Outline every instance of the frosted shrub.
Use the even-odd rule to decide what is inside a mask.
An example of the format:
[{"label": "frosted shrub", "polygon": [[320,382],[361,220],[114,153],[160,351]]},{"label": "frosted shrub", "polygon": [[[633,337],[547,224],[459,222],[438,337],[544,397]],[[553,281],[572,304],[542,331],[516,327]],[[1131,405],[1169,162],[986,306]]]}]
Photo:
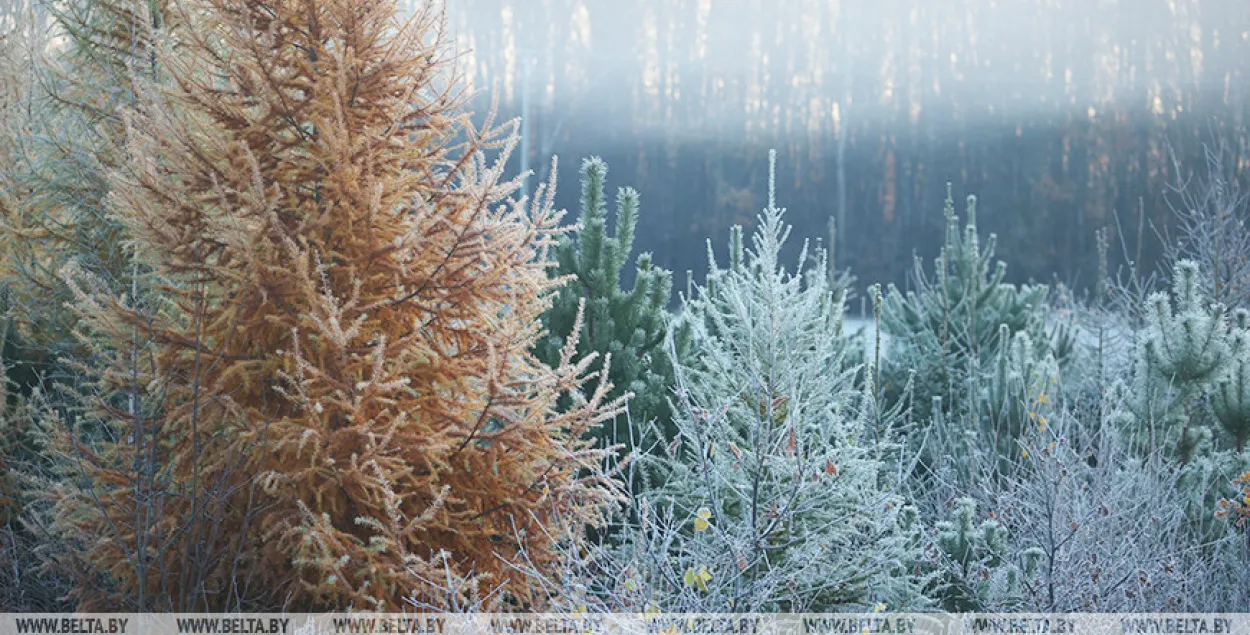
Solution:
[{"label": "frosted shrub", "polygon": [[[947,474],[949,468],[938,469],[934,480],[949,486],[933,488],[921,507],[932,513],[953,518],[955,522],[937,523],[938,533],[928,551],[943,577],[937,593],[946,608],[987,611],[1106,611],[1227,610],[1246,589],[1228,569],[1229,559],[1236,556],[1235,546],[1224,527],[1215,527],[1205,539],[1197,539],[1189,524],[1193,509],[1206,504],[1194,498],[1195,481],[1211,482],[1224,468],[1175,470],[1162,450],[1143,458],[1130,451],[1126,442],[1109,424],[1094,432],[1103,416],[1096,410],[1076,410],[1060,409],[1045,429],[1034,427],[1022,437],[1010,473],[974,475],[975,487],[962,489]],[[1213,520],[1209,505],[1204,516]]]},{"label": "frosted shrub", "polygon": [[1172,173],[1176,175],[1176,181],[1165,190],[1164,195],[1173,217],[1174,238],[1164,246],[1164,261],[1174,268],[1183,261],[1189,260],[1201,264],[1204,284],[1214,300],[1230,307],[1250,307],[1250,232],[1246,228],[1250,198],[1239,177],[1247,157],[1224,139],[1213,139],[1212,143],[1204,144],[1204,159],[1202,168],[1190,171],[1173,157]]},{"label": "frosted shrub", "polygon": [[[1091,357],[1093,370],[1062,373],[1051,355],[1027,355],[1026,333],[1017,333],[1008,349],[999,348],[995,371],[976,383],[982,410],[979,421],[1010,434],[976,442],[987,428],[968,425],[969,419],[935,409],[925,442],[935,449],[922,479],[911,483],[924,517],[936,520],[937,535],[927,541],[928,560],[942,573],[935,594],[945,608],[991,611],[1122,611],[1223,610],[1242,605],[1250,595],[1250,585],[1243,574],[1247,560],[1246,540],[1213,512],[1231,508],[1229,483],[1247,461],[1233,449],[1238,429],[1240,393],[1238,361],[1244,349],[1241,313],[1229,328],[1219,306],[1205,306],[1196,265],[1179,265],[1173,297],[1154,295],[1146,308],[1146,326],[1127,347],[1102,336],[1076,354]],[[1131,371],[1129,389],[1105,390],[1107,379],[1122,371]],[[1213,431],[1223,430],[1229,443],[1222,443]],[[997,461],[983,461],[992,451]]]}]

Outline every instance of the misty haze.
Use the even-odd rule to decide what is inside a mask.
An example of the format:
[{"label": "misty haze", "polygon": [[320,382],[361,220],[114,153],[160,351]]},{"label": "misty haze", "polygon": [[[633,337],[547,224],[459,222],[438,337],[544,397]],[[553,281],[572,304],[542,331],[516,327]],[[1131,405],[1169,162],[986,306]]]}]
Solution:
[{"label": "misty haze", "polygon": [[[914,251],[931,258],[939,246],[946,183],[953,183],[956,198],[979,195],[983,231],[997,233],[1013,282],[1059,280],[1079,289],[1091,288],[1097,270],[1094,231],[1105,228],[1114,246],[1113,268],[1136,256],[1150,267],[1162,252],[1156,233],[1173,223],[1163,193],[1203,166],[1203,144],[1227,143],[1239,156],[1244,146],[1246,60],[1250,58],[1250,7],[1236,0],[883,0],[630,0],[465,0],[449,4],[468,86],[480,92],[479,109],[498,98],[501,117],[527,115],[525,156],[513,160],[545,178],[551,155],[560,155],[563,182],[571,184],[582,156],[599,155],[610,164],[612,185],[636,186],[643,194],[639,249],[655,252],[656,262],[679,273],[705,268],[704,239],[721,245],[732,223],[751,225],[763,204],[767,149],[779,148],[783,174],[778,191],[799,236],[827,239],[827,219],[839,222],[836,262],[864,280],[905,283]],[[565,187],[558,204],[576,211],[576,188]],[[1241,178],[1241,165],[1226,166]]]}]

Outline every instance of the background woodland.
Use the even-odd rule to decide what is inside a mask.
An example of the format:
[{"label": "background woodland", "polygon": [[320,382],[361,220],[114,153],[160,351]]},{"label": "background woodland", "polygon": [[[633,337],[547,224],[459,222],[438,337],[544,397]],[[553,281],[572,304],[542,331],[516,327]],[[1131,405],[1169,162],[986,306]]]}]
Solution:
[{"label": "background woodland", "polygon": [[[649,195],[652,221],[640,227],[637,244],[683,280],[687,269],[701,277],[708,263],[688,247],[710,236],[722,243],[734,223],[750,227],[763,204],[768,172],[759,157],[776,147],[786,168],[776,184],[798,233],[828,239],[828,221],[837,220],[835,264],[856,270],[865,285],[877,280],[906,287],[914,253],[935,257],[945,222],[939,205],[947,184],[982,197],[982,223],[1013,256],[1008,282],[1061,281],[1073,289],[1093,291],[1097,272],[1096,229],[1109,231],[1112,266],[1158,265],[1172,224],[1166,186],[1202,173],[1205,145],[1216,135],[1242,157],[1247,141],[1246,57],[1250,52],[1250,9],[1237,0],[959,0],[938,5],[920,0],[637,0],[463,0],[448,4],[468,83],[482,91],[476,106],[484,111],[494,99],[505,116],[524,116],[530,143],[512,159],[514,169],[532,168],[542,181],[550,156],[601,156],[623,181]],[[556,204],[575,209],[574,189],[566,188]],[[1225,165],[1244,184],[1245,164]]]}]

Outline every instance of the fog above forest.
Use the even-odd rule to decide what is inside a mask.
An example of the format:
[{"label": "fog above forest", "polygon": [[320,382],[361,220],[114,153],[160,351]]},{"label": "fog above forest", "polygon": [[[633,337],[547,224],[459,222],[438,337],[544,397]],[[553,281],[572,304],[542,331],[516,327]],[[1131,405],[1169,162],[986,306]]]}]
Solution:
[{"label": "fog above forest", "polygon": [[643,102],[652,108],[638,121],[599,121],[604,128],[666,134],[668,125],[682,124],[684,136],[714,137],[729,129],[756,128],[797,135],[834,126],[841,117],[885,120],[900,106],[915,121],[930,107],[946,106],[971,119],[984,115],[1020,117],[1123,103],[1162,114],[1184,106],[1183,94],[1194,89],[1232,100],[1240,96],[1243,51],[1250,34],[1250,4],[1232,1],[1160,0],[851,0],[449,0],[454,29],[466,56],[468,81],[479,90],[499,89],[505,106],[519,106],[528,65],[531,106],[542,109],[567,108],[587,117],[610,111],[620,102]]},{"label": "fog above forest", "polygon": [[[1031,223],[1071,225],[1070,234],[1040,236],[1057,249],[1012,264],[1020,276],[1047,278],[1053,272],[1076,283],[1092,257],[1092,231],[1115,224],[1115,214],[1137,214],[1150,223],[1166,225],[1163,187],[1172,177],[1168,147],[1182,159],[1201,156],[1200,143],[1222,137],[1241,150],[1247,61],[1250,57],[1250,4],[1240,0],[668,0],[448,0],[450,25],[464,57],[461,70],[483,109],[496,97],[503,117],[526,115],[523,165],[541,176],[553,153],[562,158],[563,204],[574,210],[578,158],[598,153],[610,161],[617,185],[635,185],[663,218],[639,243],[673,269],[701,268],[702,256],[687,257],[709,235],[718,241],[732,222],[751,224],[762,200],[763,156],[769,146],[781,150],[781,172],[794,180],[781,188],[799,235],[822,235],[828,217],[843,226],[838,261],[878,278],[900,280],[914,252],[932,253],[935,237],[918,235],[937,224],[946,182],[953,182],[957,194],[981,194],[987,209],[1031,215],[1029,222],[999,214],[987,222],[1013,250],[1039,238]],[[847,241],[847,235],[884,237],[867,253]]]}]

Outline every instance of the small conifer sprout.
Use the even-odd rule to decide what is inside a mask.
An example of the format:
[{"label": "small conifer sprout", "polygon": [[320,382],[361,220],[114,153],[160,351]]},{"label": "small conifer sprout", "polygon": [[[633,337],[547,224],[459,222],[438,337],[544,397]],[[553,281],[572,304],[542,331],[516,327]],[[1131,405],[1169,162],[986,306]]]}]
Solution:
[{"label": "small conifer sprout", "polygon": [[999,522],[989,517],[976,523],[977,505],[975,499],[961,498],[954,503],[953,520],[937,521],[937,545],[941,550],[945,570],[939,589],[947,608],[960,611],[981,610],[989,603],[1008,604],[1025,592],[1025,581],[1036,577],[1038,560],[1037,553],[1028,553],[1023,560],[1024,571],[1011,562],[1008,534]]}]

